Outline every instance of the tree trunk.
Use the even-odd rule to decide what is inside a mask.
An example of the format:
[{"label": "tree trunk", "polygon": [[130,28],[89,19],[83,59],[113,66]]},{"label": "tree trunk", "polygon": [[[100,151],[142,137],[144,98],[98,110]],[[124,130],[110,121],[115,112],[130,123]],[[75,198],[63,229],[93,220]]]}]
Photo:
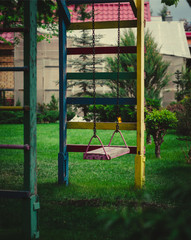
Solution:
[{"label": "tree trunk", "polygon": [[160,144],[155,142],[155,154],[157,158],[161,158],[160,153],[160,147],[161,145]]},{"label": "tree trunk", "polygon": [[151,135],[147,133],[146,138],[146,143],[149,145],[151,145],[152,142]]}]

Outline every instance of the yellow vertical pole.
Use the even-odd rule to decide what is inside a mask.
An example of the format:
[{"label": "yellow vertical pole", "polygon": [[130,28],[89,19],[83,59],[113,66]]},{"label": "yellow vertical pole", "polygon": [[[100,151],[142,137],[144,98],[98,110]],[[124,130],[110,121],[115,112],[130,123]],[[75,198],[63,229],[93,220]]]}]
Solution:
[{"label": "yellow vertical pole", "polygon": [[144,0],[136,0],[137,10],[137,153],[135,159],[135,184],[137,188],[141,188],[144,184],[145,180],[145,166],[144,145]]}]

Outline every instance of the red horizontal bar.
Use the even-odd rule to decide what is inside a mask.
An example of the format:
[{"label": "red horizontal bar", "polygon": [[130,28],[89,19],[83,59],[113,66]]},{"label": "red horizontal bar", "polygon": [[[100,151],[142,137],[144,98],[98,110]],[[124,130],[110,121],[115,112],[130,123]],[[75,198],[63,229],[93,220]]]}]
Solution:
[{"label": "red horizontal bar", "polygon": [[1,198],[5,198],[20,199],[25,199],[30,198],[31,193],[28,191],[24,191],[8,190],[0,190],[0,196]]},{"label": "red horizontal bar", "polygon": [[[67,151],[70,152],[83,152],[83,154],[86,150],[88,145],[82,145],[72,144],[68,144],[67,147]],[[135,146],[128,146],[130,150],[130,153],[128,154],[136,154],[137,152],[137,147]],[[100,145],[90,145],[89,150],[93,150],[97,149],[101,147]],[[117,147],[122,147],[120,146],[114,146]]]},{"label": "red horizontal bar", "polygon": [[23,145],[14,145],[4,144],[0,144],[0,149],[24,149],[29,150],[30,148],[31,147],[27,144]]},{"label": "red horizontal bar", "polygon": [[[93,48],[91,47],[88,47],[84,48],[67,48],[67,55],[72,55],[89,54],[93,54]],[[118,52],[118,47],[95,47],[95,54],[117,54]],[[119,53],[136,53],[137,51],[137,47],[135,46],[122,46],[120,47],[119,48]]]}]

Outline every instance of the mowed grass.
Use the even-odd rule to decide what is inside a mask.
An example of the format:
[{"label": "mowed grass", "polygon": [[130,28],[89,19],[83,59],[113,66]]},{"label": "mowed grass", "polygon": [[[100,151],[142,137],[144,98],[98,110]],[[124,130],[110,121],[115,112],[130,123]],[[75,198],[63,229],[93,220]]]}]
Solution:
[{"label": "mowed grass", "polygon": [[[127,155],[108,161],[97,161],[83,160],[83,153],[69,153],[69,187],[57,184],[59,141],[59,124],[39,124],[37,127],[37,160],[38,192],[41,206],[40,213],[40,239],[117,239],[117,231],[109,232],[104,231],[104,224],[100,224],[100,218],[106,214],[115,212],[120,208],[131,206],[145,202],[153,206],[161,206],[166,208],[174,206],[176,203],[172,197],[168,194],[169,188],[187,184],[191,181],[190,167],[187,163],[182,150],[186,150],[186,142],[178,140],[174,131],[170,132],[165,136],[165,140],[161,147],[161,159],[156,158],[154,152],[154,143],[146,147],[146,180],[144,188],[140,190],[135,189],[134,184],[134,161],[135,155]],[[23,184],[23,152],[19,150],[6,150],[0,149],[0,189],[22,190]],[[22,218],[22,200],[8,200],[2,199],[0,203],[0,239],[12,239],[12,237],[20,239],[20,235]],[[23,144],[23,125],[1,125],[0,144]],[[68,130],[67,135],[67,142],[70,144],[87,144],[90,138],[93,134],[91,130]],[[136,145],[136,131],[124,131],[123,133],[128,145]],[[97,132],[104,144],[108,144],[113,131],[100,131]],[[113,143],[118,145],[123,144],[119,135],[116,135]]]}]

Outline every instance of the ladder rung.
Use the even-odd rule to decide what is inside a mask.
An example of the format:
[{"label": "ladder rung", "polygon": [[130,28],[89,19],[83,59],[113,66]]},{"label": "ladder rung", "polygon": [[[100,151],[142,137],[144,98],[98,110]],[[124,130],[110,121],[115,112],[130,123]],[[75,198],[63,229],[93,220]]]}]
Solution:
[{"label": "ladder rung", "polygon": [[4,144],[0,144],[0,149],[21,149],[30,150],[30,146],[28,144],[22,145],[16,145]]},{"label": "ladder rung", "polygon": [[20,71],[28,71],[28,67],[26,66],[22,67],[0,67],[0,71],[17,71],[15,72]]},{"label": "ladder rung", "polygon": [[[72,104],[89,105],[94,104],[94,99],[92,98],[74,98],[70,97],[68,98],[67,99],[67,104]],[[96,98],[95,100],[95,104],[98,105],[117,105],[117,98]],[[119,98],[119,105],[136,105],[136,99],[134,98]]]},{"label": "ladder rung", "polygon": [[[94,129],[94,123],[92,122],[73,122],[69,121],[71,122],[67,122],[67,129]],[[96,129],[101,130],[115,130],[116,128],[116,123],[112,122],[97,122],[96,125]],[[123,123],[119,123],[119,129],[122,130],[136,130],[137,128],[137,124],[138,123],[134,122],[129,123],[125,122]]]},{"label": "ladder rung", "polygon": [[25,199],[30,198],[30,192],[28,191],[23,191],[7,190],[0,190],[0,197],[3,198],[11,198],[16,199],[14,198],[19,199]]},{"label": "ladder rung", "polygon": [[25,107],[19,106],[0,106],[0,111],[29,111],[30,109],[30,107],[28,106],[23,106]]},{"label": "ladder rung", "polygon": [[29,32],[29,29],[27,28],[23,28],[25,27],[21,28],[17,27],[18,28],[0,28],[0,32]]},{"label": "ladder rung", "polygon": [[[85,48],[67,48],[67,55],[72,55],[89,54],[93,54],[93,48],[87,47]],[[118,47],[95,47],[95,54],[117,54],[118,52]],[[119,53],[137,53],[137,47],[135,46],[123,46],[119,47]]]},{"label": "ladder rung", "polygon": [[[67,73],[67,79],[70,80],[80,80],[78,79],[92,80],[93,78],[93,73]],[[95,75],[95,79],[101,79],[116,80],[117,78],[117,72],[96,72]],[[136,79],[137,75],[136,72],[119,72],[119,79],[123,79],[127,80],[132,79]]]},{"label": "ladder rung", "polygon": [[[83,152],[83,154],[86,150],[88,145],[84,145],[72,144],[67,144],[67,151],[70,152]],[[130,153],[128,154],[136,154],[137,152],[137,147],[135,146],[128,146],[129,150],[130,148]],[[100,145],[90,145],[89,148],[90,151],[93,150],[100,148]],[[117,146],[120,147],[122,146]],[[106,147],[105,145],[104,147]],[[117,147],[116,145],[115,147]]]},{"label": "ladder rung", "polygon": [[[71,23],[68,27],[67,29],[70,30],[79,30],[88,29],[92,29],[92,22],[80,22],[78,23]],[[95,29],[103,29],[118,28],[118,21],[108,21],[104,22],[95,22]],[[137,20],[130,20],[126,21],[120,21],[120,28],[136,28],[137,26]]]},{"label": "ladder rung", "polygon": [[0,91],[14,91],[13,87],[12,89],[8,88],[4,88],[3,90],[1,87]]}]

